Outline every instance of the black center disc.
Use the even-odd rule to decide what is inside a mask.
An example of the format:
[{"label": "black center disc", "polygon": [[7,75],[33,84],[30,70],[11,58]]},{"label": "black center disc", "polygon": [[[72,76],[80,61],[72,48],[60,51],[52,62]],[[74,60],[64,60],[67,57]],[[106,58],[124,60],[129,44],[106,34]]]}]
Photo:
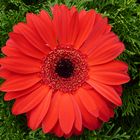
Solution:
[{"label": "black center disc", "polygon": [[68,59],[63,58],[61,59],[57,62],[57,64],[55,70],[55,71],[60,77],[67,78],[71,77],[71,75],[72,75],[74,70],[74,66],[72,62]]}]

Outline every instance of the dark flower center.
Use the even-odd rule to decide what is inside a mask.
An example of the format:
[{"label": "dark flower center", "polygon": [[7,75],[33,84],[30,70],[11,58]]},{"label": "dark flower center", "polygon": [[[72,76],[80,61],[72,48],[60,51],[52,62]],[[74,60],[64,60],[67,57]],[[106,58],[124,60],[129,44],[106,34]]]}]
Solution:
[{"label": "dark flower center", "polygon": [[74,69],[74,64],[68,59],[63,58],[59,60],[56,65],[55,71],[60,77],[67,78],[71,77],[73,73]]},{"label": "dark flower center", "polygon": [[60,48],[58,47],[52,51],[43,59],[44,63],[42,66],[41,71],[41,73],[42,81],[51,88],[55,91],[59,90],[60,91],[64,93],[72,93],[82,86],[88,78],[88,66],[86,60],[87,57],[78,50],[68,47]]}]

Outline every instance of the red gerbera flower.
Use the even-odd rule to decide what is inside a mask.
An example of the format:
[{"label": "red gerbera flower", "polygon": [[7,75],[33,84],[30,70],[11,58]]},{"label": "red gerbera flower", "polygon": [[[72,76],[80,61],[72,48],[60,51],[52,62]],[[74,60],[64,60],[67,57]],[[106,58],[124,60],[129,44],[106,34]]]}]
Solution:
[{"label": "red gerbera flower", "polygon": [[13,27],[13,32],[9,33],[9,38],[5,47],[2,48],[2,52],[7,56],[0,60],[1,67],[0,74],[6,81],[2,84],[1,89],[2,91],[7,92],[4,97],[5,100],[9,100],[16,99],[11,112],[15,115],[26,113],[29,127],[34,130],[40,127],[42,127],[44,133],[53,133],[60,137],[62,136],[67,137],[71,136],[73,134],[80,134],[84,128],[88,128],[90,130],[98,129],[103,122],[107,122],[114,115],[113,108],[122,104],[120,96],[122,91],[121,85],[129,81],[129,77],[127,74],[127,65],[120,61],[114,60],[124,49],[124,45],[115,34],[111,31],[111,27],[108,23],[107,18],[104,18],[93,10],[88,11],[82,10],[79,13],[75,7],[69,9],[64,5],[55,5],[52,9],[52,13],[53,17],[51,18],[46,11],[42,10],[38,15],[32,14],[27,14],[26,18],[27,22],[25,23],[19,23]]}]

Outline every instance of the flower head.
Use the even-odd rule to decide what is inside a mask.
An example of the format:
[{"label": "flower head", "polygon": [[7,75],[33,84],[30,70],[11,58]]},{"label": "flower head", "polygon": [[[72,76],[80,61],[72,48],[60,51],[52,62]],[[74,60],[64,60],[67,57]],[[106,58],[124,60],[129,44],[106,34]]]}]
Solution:
[{"label": "flower head", "polygon": [[79,12],[73,7],[69,9],[64,5],[55,5],[52,9],[52,17],[45,11],[43,10],[37,15],[29,13],[26,17],[26,23],[19,23],[13,27],[13,32],[9,33],[9,38],[2,50],[5,55],[5,57],[0,60],[1,67],[0,72],[0,76],[4,78],[5,82],[1,85],[0,89],[5,92],[7,92],[4,97],[5,100],[9,100],[16,99],[11,112],[15,115],[25,113],[27,117],[29,127],[34,130],[40,127],[42,127],[44,133],[53,133],[60,137],[63,136],[68,137],[74,134],[79,135],[85,127],[91,130],[99,128],[103,122],[107,122],[114,114],[114,107],[121,106],[122,102],[120,97],[122,92],[122,88],[121,85],[129,81],[129,77],[127,71],[128,66],[124,63],[118,60],[113,60],[123,52],[124,46],[117,36],[111,31],[111,27],[108,23],[107,18],[104,18],[93,10],[87,11],[83,10]]}]

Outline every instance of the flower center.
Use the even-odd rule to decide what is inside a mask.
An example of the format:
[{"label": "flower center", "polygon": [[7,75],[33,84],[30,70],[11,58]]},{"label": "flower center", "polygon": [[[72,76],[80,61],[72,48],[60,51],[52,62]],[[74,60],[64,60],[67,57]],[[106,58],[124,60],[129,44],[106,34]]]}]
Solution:
[{"label": "flower center", "polygon": [[72,75],[74,70],[74,66],[72,62],[68,59],[61,58],[63,59],[60,59],[57,63],[55,70],[55,71],[60,77],[67,78],[71,77],[71,75]]},{"label": "flower center", "polygon": [[62,48],[58,48],[50,52],[46,58],[45,56],[44,62],[42,68],[41,74],[43,82],[48,85],[54,90],[58,90],[66,93],[67,92],[71,92],[76,91],[79,87],[83,85],[83,84],[88,77],[88,68],[86,60],[86,56],[84,55],[79,51],[72,48],[64,47]]}]

